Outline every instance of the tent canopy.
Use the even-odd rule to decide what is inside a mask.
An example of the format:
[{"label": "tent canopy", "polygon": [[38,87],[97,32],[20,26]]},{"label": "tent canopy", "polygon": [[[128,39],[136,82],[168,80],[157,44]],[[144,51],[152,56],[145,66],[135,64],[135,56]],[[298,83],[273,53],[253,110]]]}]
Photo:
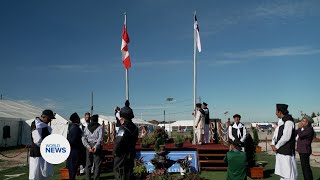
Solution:
[{"label": "tent canopy", "polygon": [[[3,126],[9,125],[11,127],[10,138],[6,140],[8,146],[14,146],[22,144],[26,145],[31,143],[31,124],[35,117],[39,117],[42,113],[43,109],[28,104],[24,101],[0,100],[0,119],[2,123],[0,126],[2,130]],[[56,114],[56,118],[50,123],[53,129],[53,133],[62,135],[66,137],[68,128],[68,121],[66,120],[58,114]]]},{"label": "tent canopy", "polygon": [[174,127],[183,126],[181,127],[189,126],[193,126],[194,120],[179,120],[175,122],[170,125]]},{"label": "tent canopy", "polygon": [[[114,116],[109,116],[99,115],[99,119],[98,120],[99,124],[101,124],[102,126],[103,120],[106,125],[109,121],[110,124],[114,122],[115,124],[116,122],[116,120]],[[141,119],[137,118],[133,118],[132,120],[134,124],[139,125],[149,125],[153,126],[154,125],[150,123]],[[82,122],[80,123],[84,123],[85,121],[83,117],[80,121]]]},{"label": "tent canopy", "polygon": [[22,101],[14,102],[16,101],[6,100],[0,100],[0,118],[18,118],[23,120],[27,120],[41,115],[42,111],[42,109],[33,106],[25,103]]}]

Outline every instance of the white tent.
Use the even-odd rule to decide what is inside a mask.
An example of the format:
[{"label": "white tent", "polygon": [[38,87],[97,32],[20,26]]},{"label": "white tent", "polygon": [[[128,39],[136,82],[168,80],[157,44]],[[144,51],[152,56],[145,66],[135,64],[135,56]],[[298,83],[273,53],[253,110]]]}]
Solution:
[{"label": "white tent", "polygon": [[[0,134],[4,133],[3,132],[3,127],[8,126],[10,127],[10,138],[5,139],[1,137],[1,146],[14,146],[23,144],[25,145],[31,143],[31,132],[30,134],[31,126],[30,128],[32,122],[35,118],[40,116],[43,110],[43,109],[33,106],[22,101],[0,100]],[[66,138],[68,127],[68,121],[66,120],[58,114],[56,114],[56,119],[52,121],[51,125],[53,128],[53,133],[64,135]]]},{"label": "white tent", "polygon": [[180,127],[178,126],[185,127],[193,127],[194,120],[179,120],[171,124],[172,127]]},{"label": "white tent", "polygon": [[[99,115],[98,123],[102,125],[104,121],[105,125],[109,124],[108,123],[108,121],[111,125],[114,121],[116,124],[116,120],[115,117],[111,116],[109,116]],[[83,117],[80,121],[82,122],[80,123],[84,123],[85,121],[85,120]]]},{"label": "white tent", "polygon": [[[57,119],[53,119],[49,125],[52,127],[52,134],[59,134],[65,136],[63,137],[67,137],[68,127],[71,122],[65,119],[58,114],[56,114],[55,117]],[[22,138],[22,144],[26,145],[31,143],[31,125],[35,118],[34,118],[27,120],[23,126],[22,132],[26,135],[23,135]]]},{"label": "white tent", "polygon": [[[99,119],[98,120],[99,124],[103,125],[102,124],[104,120],[105,125],[107,125],[108,121],[111,125],[113,122],[116,123],[116,120],[114,116],[109,116],[99,115]],[[139,125],[148,125],[152,126],[154,125],[150,123],[141,119],[137,118],[133,118],[132,120],[134,124]],[[84,123],[85,122],[84,118],[82,118],[81,121],[81,123]]]},{"label": "white tent", "polygon": [[[1,147],[14,146],[21,144],[21,131],[24,121],[18,118],[7,118],[1,117],[0,120],[0,136],[1,134],[0,145]],[[6,127],[7,129],[9,126],[9,131],[4,132]],[[4,136],[6,136],[9,138],[4,138]],[[5,134],[7,135],[4,135]]]},{"label": "white tent", "polygon": [[134,124],[138,125],[142,125],[155,126],[153,124],[138,118],[133,118],[132,120]]}]

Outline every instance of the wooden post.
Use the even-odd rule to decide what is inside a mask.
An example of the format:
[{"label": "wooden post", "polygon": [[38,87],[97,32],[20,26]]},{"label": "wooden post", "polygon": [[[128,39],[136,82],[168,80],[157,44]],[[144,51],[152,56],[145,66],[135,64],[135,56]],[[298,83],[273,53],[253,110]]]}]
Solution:
[{"label": "wooden post", "polygon": [[212,139],[213,130],[212,132],[213,124],[214,123],[210,122],[209,127],[209,142],[212,143],[213,143],[213,137]]},{"label": "wooden post", "polygon": [[113,138],[112,143],[114,144],[116,136],[115,122],[113,122],[112,125]]},{"label": "wooden post", "polygon": [[108,121],[107,127],[108,125],[107,130],[108,128],[108,134],[107,132],[108,136],[107,138],[108,144],[109,146],[110,144],[110,138],[111,140],[110,135],[110,123]]},{"label": "wooden post", "polygon": [[102,136],[103,134],[102,139],[102,145],[104,148],[105,143],[105,139],[104,141],[105,135],[105,124],[103,120],[102,127]]},{"label": "wooden post", "polygon": [[265,152],[267,152],[267,143],[268,145],[267,139],[267,135],[266,137],[266,148]]},{"label": "wooden post", "polygon": [[222,135],[223,137],[222,128],[222,122],[219,123],[219,127],[220,141],[220,145],[221,143],[223,146],[224,142],[223,144],[223,139]]},{"label": "wooden post", "polygon": [[229,143],[229,127],[231,124],[230,118],[228,118],[227,125],[226,129],[227,127],[227,140]]}]

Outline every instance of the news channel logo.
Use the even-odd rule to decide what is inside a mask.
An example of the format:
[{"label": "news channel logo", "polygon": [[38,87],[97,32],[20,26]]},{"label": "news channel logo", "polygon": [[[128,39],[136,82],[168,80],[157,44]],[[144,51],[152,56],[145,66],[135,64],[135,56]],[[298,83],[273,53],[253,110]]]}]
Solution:
[{"label": "news channel logo", "polygon": [[51,164],[59,164],[65,161],[68,157],[70,153],[71,147],[70,149],[70,145],[67,139],[63,136],[59,134],[52,134],[48,136],[42,141],[40,148],[40,152],[45,161],[46,161]]}]

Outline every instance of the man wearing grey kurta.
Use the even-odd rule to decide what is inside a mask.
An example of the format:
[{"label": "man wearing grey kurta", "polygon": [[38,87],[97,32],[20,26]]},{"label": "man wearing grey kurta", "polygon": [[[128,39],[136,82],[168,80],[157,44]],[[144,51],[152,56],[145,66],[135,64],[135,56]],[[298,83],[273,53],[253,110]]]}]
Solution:
[{"label": "man wearing grey kurta", "polygon": [[90,171],[92,167],[92,166],[94,162],[94,175],[93,180],[97,180],[100,178],[100,168],[102,156],[102,127],[98,122],[99,115],[93,115],[91,118],[91,122],[85,129],[83,134],[82,141],[83,144],[86,148],[86,171],[85,169],[86,175],[86,180],[91,180],[91,176]]}]

